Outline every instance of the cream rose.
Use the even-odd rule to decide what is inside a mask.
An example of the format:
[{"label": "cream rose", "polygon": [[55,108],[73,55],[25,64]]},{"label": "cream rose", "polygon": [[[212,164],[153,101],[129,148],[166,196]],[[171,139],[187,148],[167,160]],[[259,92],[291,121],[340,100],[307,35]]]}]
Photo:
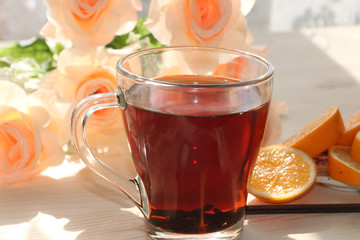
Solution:
[{"label": "cream rose", "polygon": [[[45,77],[41,88],[52,89],[58,93],[60,97],[71,100],[74,106],[83,99],[93,94],[100,93],[113,92],[117,89],[116,68],[116,62],[124,55],[134,50],[139,46],[133,46],[129,48],[118,50],[109,50],[102,48],[95,48],[85,52],[75,48],[64,50],[59,56],[57,69],[47,74]],[[104,129],[104,127],[110,127],[117,123],[119,118],[119,110],[114,108],[112,109],[100,110],[95,112],[89,119],[89,126]]]},{"label": "cream rose", "polygon": [[249,12],[255,1],[222,0],[153,0],[149,10],[149,16],[145,24],[155,37],[164,45],[190,45],[213,46],[252,51],[251,44],[253,40],[251,35],[247,28],[247,24],[243,12]]},{"label": "cream rose", "polygon": [[[38,107],[28,107],[26,113],[16,108],[17,105],[21,109],[27,106],[26,95],[24,92],[16,96],[14,95],[12,99],[0,97],[0,184],[12,184],[25,181],[36,175],[48,167],[60,164],[64,158],[64,154],[59,145],[55,134],[46,128],[51,120],[50,116],[44,108]],[[14,92],[21,93],[23,90],[13,83],[6,81],[0,81],[0,92]]]},{"label": "cream rose", "polygon": [[47,8],[47,17],[48,21],[40,32],[46,38],[58,39],[70,39],[75,46],[83,48],[90,46],[102,46],[112,41],[114,35],[121,35],[129,32],[135,27],[137,20],[137,11],[141,11],[142,7],[140,0],[44,0]]},{"label": "cream rose", "polygon": [[41,89],[43,88],[37,90],[28,96],[28,103],[32,106],[38,106],[43,108],[47,111],[51,118],[51,120],[47,128],[54,133],[55,133],[59,144],[63,145],[67,144],[70,140],[71,136],[70,135],[70,131],[69,124],[73,108],[74,108],[72,101],[61,97],[54,90],[50,89]]}]

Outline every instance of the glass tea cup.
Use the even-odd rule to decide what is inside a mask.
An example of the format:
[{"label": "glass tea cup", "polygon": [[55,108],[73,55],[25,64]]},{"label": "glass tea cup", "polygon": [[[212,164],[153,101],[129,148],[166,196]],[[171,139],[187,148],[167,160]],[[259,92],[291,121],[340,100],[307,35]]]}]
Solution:
[{"label": "glass tea cup", "polygon": [[[247,197],[247,184],[249,173],[262,141],[271,98],[273,77],[273,67],[267,60],[249,53],[226,49],[203,47],[164,47],[138,51],[125,56],[118,62],[117,69],[118,89],[114,92],[93,95],[81,101],[74,110],[71,122],[73,142],[80,157],[90,169],[119,188],[136,204],[143,214],[149,236],[154,239],[235,239],[240,235],[245,215],[245,208]],[[93,112],[106,108],[121,108],[128,142],[137,174],[134,179],[128,179],[118,174],[94,155],[86,139],[85,128],[87,119]]]}]

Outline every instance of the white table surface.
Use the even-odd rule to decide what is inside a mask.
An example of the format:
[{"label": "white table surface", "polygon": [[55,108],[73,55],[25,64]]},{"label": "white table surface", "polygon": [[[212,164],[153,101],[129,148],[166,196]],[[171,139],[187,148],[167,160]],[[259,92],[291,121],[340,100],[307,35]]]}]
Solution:
[{"label": "white table surface", "polygon": [[[146,239],[142,216],[131,201],[115,188],[88,170],[74,156],[52,171],[25,183],[9,187],[0,187],[0,240],[43,239],[89,240],[102,239]],[[282,116],[283,124],[283,134],[279,140],[283,141],[334,104],[338,105],[342,114],[345,119],[360,108],[360,27],[336,27],[338,28],[314,29],[288,33],[253,33],[257,42],[269,45],[267,58],[273,63],[276,72],[275,77],[274,98],[286,102],[290,110]],[[360,239],[360,213],[319,213],[315,214],[267,214],[247,215],[240,240],[266,239],[271,240],[285,239],[304,240]],[[339,203],[360,200],[360,193],[347,194],[318,185],[304,198],[297,200],[298,203],[307,203],[325,196],[331,201]],[[134,173],[128,151],[120,148],[116,156],[105,154],[108,163],[126,176],[131,177]],[[251,198],[250,202],[260,204],[256,199]]]}]

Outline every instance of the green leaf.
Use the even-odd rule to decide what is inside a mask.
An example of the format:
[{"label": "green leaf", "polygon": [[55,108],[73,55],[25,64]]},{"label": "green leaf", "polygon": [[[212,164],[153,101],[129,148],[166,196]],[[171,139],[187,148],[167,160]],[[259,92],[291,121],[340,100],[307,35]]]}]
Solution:
[{"label": "green leaf", "polygon": [[144,25],[146,18],[139,18],[136,25],[131,33],[126,34],[119,36],[115,36],[115,37],[112,42],[105,46],[109,48],[120,49],[124,47],[128,46],[135,42],[139,42],[142,47],[143,48],[154,47],[158,47],[163,46],[151,33]]},{"label": "green leaf", "polygon": [[0,68],[5,67],[10,67],[11,64],[7,61],[0,60]]},{"label": "green leaf", "polygon": [[116,36],[114,37],[113,41],[105,46],[109,48],[120,49],[127,46],[131,44],[131,41],[129,37],[129,34],[124,34],[126,35]]},{"label": "green leaf", "polygon": [[150,45],[153,47],[161,47],[166,46],[162,44],[151,34],[149,37]]},{"label": "green leaf", "polygon": [[56,44],[53,50],[53,53],[58,55],[65,49],[64,45],[63,45],[60,43],[56,43]]},{"label": "green leaf", "polygon": [[11,57],[16,60],[18,60],[24,58],[30,58],[34,59],[37,63],[41,64],[44,62],[48,61],[52,61],[53,54],[50,49],[46,43],[44,39],[39,38],[35,40],[35,41],[28,45],[23,46],[18,43],[14,43],[14,44],[9,46],[0,48],[0,57]]},{"label": "green leaf", "polygon": [[146,36],[150,34],[151,34],[149,30],[144,26],[144,24],[146,20],[146,18],[139,18],[135,27],[133,31],[133,32],[141,35],[142,36]]}]

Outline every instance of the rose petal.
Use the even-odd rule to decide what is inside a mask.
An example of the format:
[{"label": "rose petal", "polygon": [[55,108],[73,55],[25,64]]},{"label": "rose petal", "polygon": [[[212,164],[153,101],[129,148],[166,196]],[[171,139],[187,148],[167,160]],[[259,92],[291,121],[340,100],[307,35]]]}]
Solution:
[{"label": "rose petal", "polygon": [[0,96],[0,105],[5,105],[10,106],[19,110],[19,111],[26,112],[27,108],[27,97],[26,93],[22,88],[15,84],[11,82],[4,80],[0,80],[0,90],[2,90]]},{"label": "rose petal", "polygon": [[246,20],[244,14],[248,13],[254,4],[254,0],[245,1],[231,0],[218,1],[182,0],[176,1],[166,0],[168,1],[153,0],[150,5],[148,18],[145,25],[159,42],[166,45],[194,45],[220,47],[250,51],[255,50],[251,46],[253,39],[247,28]]},{"label": "rose petal", "polygon": [[22,132],[17,125],[10,122],[3,122],[0,126],[0,135],[2,139],[1,154],[1,161],[3,168],[4,172],[13,172],[18,168],[23,166],[29,159],[31,157],[28,148],[27,144],[24,144],[23,137],[22,135],[29,135],[27,129],[21,128]]},{"label": "rose petal", "polygon": [[49,167],[56,166],[62,163],[65,158],[65,154],[62,150],[60,145],[59,144],[58,139],[55,134],[51,131],[47,129],[42,129],[40,132],[42,141],[42,145],[43,149],[42,154],[40,159],[41,169],[39,169],[39,171],[43,171],[45,169]]},{"label": "rose petal", "polygon": [[50,123],[51,120],[50,115],[46,109],[42,107],[38,106],[31,106],[33,107],[29,107],[29,113],[32,117],[33,121],[41,128],[47,127]]},{"label": "rose petal", "polygon": [[2,129],[2,133],[3,131],[2,137],[5,137],[8,141],[7,140],[9,147],[7,153],[6,159],[2,159],[4,160],[6,166],[5,171],[12,172],[19,168],[23,168],[26,163],[28,163],[31,157],[31,143],[28,147],[28,143],[25,140],[27,139],[26,134],[30,140],[32,137],[28,130],[15,125],[10,123],[6,124],[3,124]]},{"label": "rose petal", "polygon": [[[177,28],[169,27],[168,28],[167,24],[172,24],[177,25],[177,12],[175,6],[170,4],[173,0],[162,0],[160,1],[156,0],[152,0],[149,9],[148,18],[144,24],[151,32],[158,41],[165,45],[170,45],[171,40],[172,36],[171,30],[175,30]],[[180,36],[182,35],[177,35]]]},{"label": "rose petal", "polygon": [[253,7],[255,3],[255,0],[241,0],[241,11],[244,16],[245,16],[250,12]]},{"label": "rose petal", "polygon": [[59,34],[56,33],[56,27],[50,22],[48,22],[41,28],[40,33],[41,35],[47,38],[51,38],[52,39],[57,38],[55,37]]},{"label": "rose petal", "polygon": [[[27,180],[39,173],[49,166],[53,166],[60,163],[64,158],[64,154],[57,142],[56,136],[50,131],[46,129],[39,129],[35,127],[31,129],[28,128],[29,123],[26,121],[29,121],[28,116],[23,114],[12,108],[7,108],[7,111],[2,111],[0,118],[5,114],[10,114],[14,118],[5,122],[1,122],[0,127],[0,184],[13,184]],[[9,119],[9,117],[4,118]]]},{"label": "rose petal", "polygon": [[[125,49],[119,50],[107,50],[103,48],[94,48],[88,51],[84,51],[77,49],[72,49],[64,50],[60,55],[58,61],[58,69],[47,74],[44,78],[43,83],[38,91],[38,99],[42,94],[45,97],[40,102],[44,100],[48,102],[53,101],[50,96],[41,92],[42,87],[54,90],[60,97],[70,101],[75,105],[83,99],[93,94],[98,93],[111,92],[115,91],[117,87],[116,70],[116,62],[120,59],[121,55],[126,54],[135,49],[139,45],[133,45]],[[115,113],[113,109],[107,110],[96,111],[89,120],[89,124],[100,127],[113,125]],[[51,110],[54,106],[50,107],[42,104],[49,112],[51,116],[55,115]],[[52,122],[48,128],[54,130]],[[63,121],[58,123],[63,125]],[[60,132],[64,132],[64,127]],[[60,140],[61,144],[64,142]],[[34,103],[30,101],[32,105]],[[57,128],[59,128],[56,123]]]},{"label": "rose petal", "polygon": [[[121,35],[130,32],[135,26],[137,22],[137,11],[142,10],[141,2],[138,0],[127,1],[129,0],[87,1],[45,0],[45,2],[47,9],[47,18],[51,25],[45,25],[41,32],[46,37],[59,38],[63,39],[66,38],[71,39],[74,45],[78,48],[85,49],[92,46],[103,46],[110,42],[115,35]],[[54,26],[56,30],[52,29]]]},{"label": "rose petal", "polygon": [[129,46],[125,47],[121,49],[116,49],[108,48],[106,49],[107,59],[107,65],[111,67],[115,72],[117,64],[120,59],[121,58],[126,55],[137,50],[141,48],[140,44],[136,43]]},{"label": "rose petal", "polygon": [[11,107],[4,106],[0,108],[0,130],[2,142],[7,144],[2,144],[0,156],[1,166],[0,170],[1,176],[0,182],[4,181],[8,183],[7,177],[15,175],[19,173],[35,167],[39,158],[41,149],[41,141],[38,128],[33,123],[29,116]]},{"label": "rose petal", "polygon": [[[69,69],[76,67],[81,66],[89,67],[88,71],[102,64],[104,64],[107,59],[106,51],[101,48],[91,48],[86,51],[76,48],[69,48],[71,49],[66,49],[61,52],[59,56],[58,63],[58,69],[60,73],[69,75]],[[87,74],[86,71],[81,71],[78,76],[74,71],[72,78],[81,78],[82,76]]]},{"label": "rose petal", "polygon": [[[74,105],[70,100],[62,98],[53,90],[47,89],[39,89],[33,93],[29,97],[29,104],[32,106],[40,106],[46,109],[48,114],[51,119],[49,119],[49,125],[47,128],[56,134],[59,144],[62,145],[66,144],[70,139],[70,121],[71,115]],[[32,115],[36,114],[36,112],[31,112]]]}]

